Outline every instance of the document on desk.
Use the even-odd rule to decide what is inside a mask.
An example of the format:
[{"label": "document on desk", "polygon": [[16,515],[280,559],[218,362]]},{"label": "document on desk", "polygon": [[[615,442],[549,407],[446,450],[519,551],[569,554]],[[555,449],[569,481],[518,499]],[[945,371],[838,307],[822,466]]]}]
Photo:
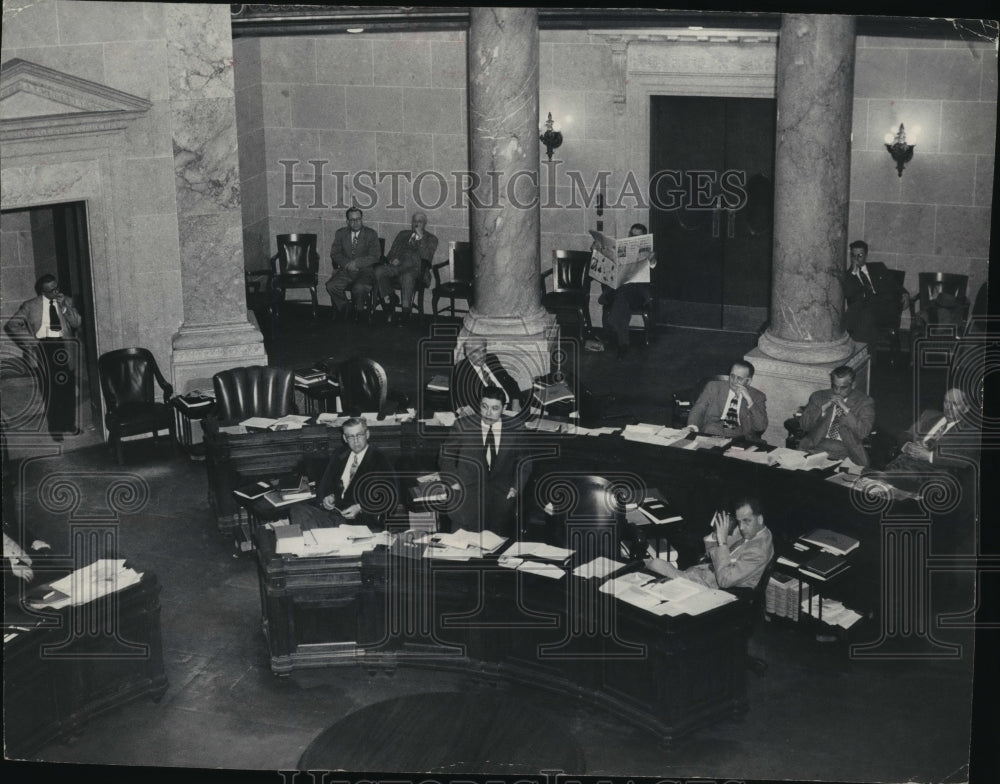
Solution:
[{"label": "document on desk", "polygon": [[317,424],[322,424],[333,427],[339,427],[350,418],[349,416],[330,413],[324,413],[319,414],[316,419]]},{"label": "document on desk", "polygon": [[772,462],[769,453],[758,450],[754,445],[746,448],[731,446],[724,454],[725,456],[753,463],[768,465]]},{"label": "document on desk", "polygon": [[830,460],[826,452],[820,452],[812,454],[808,454],[802,451],[783,447],[779,447],[768,453],[772,463],[786,470],[812,470],[818,468],[825,468],[836,465],[841,461]]},{"label": "document on desk", "polygon": [[71,605],[82,605],[104,596],[124,589],[139,582],[143,574],[124,566],[126,559],[98,559],[91,564],[76,570],[68,575],[50,584],[39,597],[32,599],[30,603],[36,607],[49,607],[55,609]]},{"label": "document on desk", "polygon": [[573,571],[573,575],[578,577],[589,578],[603,578],[625,567],[626,564],[601,556],[589,562],[578,566]]},{"label": "document on desk", "polygon": [[694,616],[723,605],[736,601],[736,597],[724,590],[704,588],[700,591],[670,604],[667,614],[672,616],[684,614]]},{"label": "document on desk", "polygon": [[732,439],[721,437],[702,435],[698,434],[695,438],[689,440],[685,438],[673,442],[669,445],[692,451],[703,449],[710,449],[718,447],[724,447],[728,445]]},{"label": "document on desk", "polygon": [[251,417],[239,423],[246,428],[268,429],[278,421],[278,419],[261,417]]},{"label": "document on desk", "polygon": [[644,572],[634,572],[606,582],[600,588],[601,592],[609,593],[618,599],[658,615],[677,615],[687,612],[685,606],[695,595],[710,590],[704,586],[682,577],[673,578],[657,577]]},{"label": "document on desk", "polygon": [[557,547],[539,542],[522,542],[514,543],[503,555],[510,557],[528,557],[562,563],[568,559],[574,554],[575,550]]}]

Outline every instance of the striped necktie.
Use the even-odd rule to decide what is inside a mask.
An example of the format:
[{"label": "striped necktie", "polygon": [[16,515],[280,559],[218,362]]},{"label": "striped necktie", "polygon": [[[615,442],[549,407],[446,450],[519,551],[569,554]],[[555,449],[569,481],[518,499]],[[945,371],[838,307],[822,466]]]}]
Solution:
[{"label": "striped necktie", "polygon": [[349,472],[349,481],[353,481],[353,479],[357,471],[359,466],[359,462],[357,453],[354,453],[352,457],[352,461]]},{"label": "striped necktie", "polygon": [[842,410],[840,407],[835,405],[833,415],[828,429],[827,438],[834,440],[840,440],[839,420],[841,416]]},{"label": "striped necktie", "polygon": [[738,411],[740,399],[738,395],[731,394],[731,401],[724,419],[724,428],[738,428],[739,424]]}]

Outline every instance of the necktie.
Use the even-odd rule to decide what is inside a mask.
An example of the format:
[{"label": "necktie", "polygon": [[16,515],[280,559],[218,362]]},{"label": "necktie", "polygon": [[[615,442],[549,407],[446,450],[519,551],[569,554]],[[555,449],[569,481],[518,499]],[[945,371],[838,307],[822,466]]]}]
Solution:
[{"label": "necktie", "polygon": [[61,332],[62,329],[56,304],[54,300],[49,300],[49,330],[52,332]]},{"label": "necktie", "polygon": [[352,233],[352,248],[355,250],[358,244],[358,233]]},{"label": "necktie", "polygon": [[867,289],[872,294],[876,294],[874,287],[867,270],[866,267],[861,267],[858,272],[858,276],[861,282],[863,288]]},{"label": "necktie", "polygon": [[411,246],[413,246],[417,244],[417,237],[416,233],[412,233],[409,241]]},{"label": "necktie", "polygon": [[352,455],[352,461],[349,472],[349,481],[352,481],[358,469],[359,464],[357,452]]},{"label": "necktie", "polygon": [[726,413],[724,420],[724,427],[729,428],[738,428],[739,426],[738,414],[739,396],[732,393],[731,397],[731,401]]},{"label": "necktie", "polygon": [[840,407],[835,405],[833,414],[828,431],[827,436],[828,439],[836,440],[840,440],[839,421],[842,411]]},{"label": "necktie", "polygon": [[496,454],[496,445],[495,436],[492,424],[487,432],[486,441],[486,459],[487,465],[490,470],[492,469]]}]

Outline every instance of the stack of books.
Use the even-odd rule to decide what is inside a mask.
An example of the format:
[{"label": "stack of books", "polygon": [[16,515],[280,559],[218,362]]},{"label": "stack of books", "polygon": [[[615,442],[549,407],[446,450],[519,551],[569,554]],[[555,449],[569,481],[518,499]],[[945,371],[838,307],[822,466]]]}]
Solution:
[{"label": "stack of books", "polygon": [[309,367],[294,369],[294,382],[296,386],[310,388],[321,385],[326,383],[328,375],[326,370],[315,365]]},{"label": "stack of books", "polygon": [[851,552],[859,547],[859,541],[853,538],[840,533],[826,529],[816,529],[811,532],[800,537],[800,541],[816,546],[828,553],[844,556]]},{"label": "stack of books", "polygon": [[445,392],[449,391],[450,387],[450,382],[447,376],[440,374],[436,374],[426,383],[426,389],[434,391]]},{"label": "stack of books", "polygon": [[666,524],[681,521],[683,518],[667,501],[657,494],[648,496],[638,505],[638,511],[654,524]]},{"label": "stack of books", "polygon": [[197,390],[191,391],[193,392],[178,396],[174,399],[178,407],[187,415],[196,417],[201,414],[206,413],[216,403],[214,395]]},{"label": "stack of books", "polygon": [[849,566],[847,560],[842,556],[827,552],[821,552],[800,566],[800,571],[806,575],[824,581],[828,580],[846,570]]},{"label": "stack of books", "polygon": [[291,474],[280,478],[273,489],[265,493],[263,497],[274,507],[286,506],[316,497],[313,489],[307,478],[296,474]]},{"label": "stack of books", "polygon": [[806,584],[800,584],[799,580],[787,574],[776,572],[772,575],[765,592],[765,610],[769,615],[788,618],[797,622],[799,615],[799,593],[801,588],[803,602],[808,600],[811,588]]}]

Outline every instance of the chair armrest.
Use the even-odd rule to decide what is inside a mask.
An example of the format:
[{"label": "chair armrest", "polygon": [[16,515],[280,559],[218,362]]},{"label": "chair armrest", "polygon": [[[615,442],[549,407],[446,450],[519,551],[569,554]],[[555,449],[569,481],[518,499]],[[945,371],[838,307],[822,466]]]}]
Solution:
[{"label": "chair armrest", "polygon": [[450,261],[445,260],[431,265],[431,270],[433,273],[436,287],[441,285],[440,269],[448,265]]}]

